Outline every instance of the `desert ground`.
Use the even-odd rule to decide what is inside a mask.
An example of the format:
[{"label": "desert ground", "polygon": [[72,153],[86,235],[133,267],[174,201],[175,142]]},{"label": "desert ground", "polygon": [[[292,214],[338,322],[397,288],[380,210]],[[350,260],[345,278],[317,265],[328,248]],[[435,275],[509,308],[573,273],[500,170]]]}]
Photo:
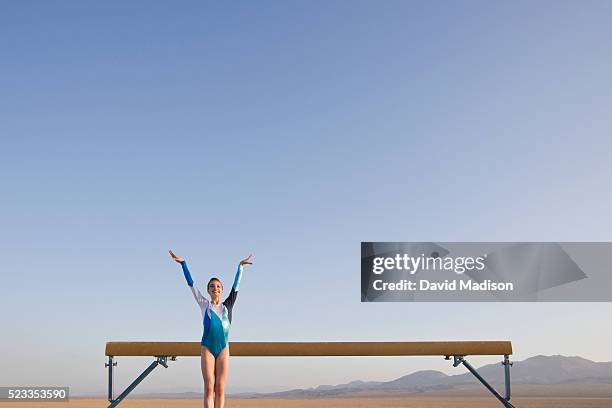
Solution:
[{"label": "desert ground", "polygon": [[[412,408],[498,408],[503,406],[493,398],[462,398],[412,397],[410,398],[338,398],[301,400],[297,399],[286,400],[280,399],[267,400],[259,399],[250,400],[234,399],[227,399],[225,406],[229,408],[250,408],[254,407],[287,408],[304,408],[327,407],[352,408],[371,407],[393,408],[397,407]],[[612,408],[612,398],[513,398],[512,403],[518,408]],[[125,408],[202,408],[202,400],[177,400],[127,399],[118,406]],[[0,408],[59,408],[63,407],[80,408],[102,408],[108,405],[107,401],[100,399],[74,399],[67,403],[0,403]]]}]

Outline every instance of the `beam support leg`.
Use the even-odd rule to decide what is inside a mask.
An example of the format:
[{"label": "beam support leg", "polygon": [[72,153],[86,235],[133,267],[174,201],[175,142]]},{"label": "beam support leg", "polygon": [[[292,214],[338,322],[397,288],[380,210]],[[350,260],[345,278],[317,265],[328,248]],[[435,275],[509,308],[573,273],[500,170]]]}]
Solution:
[{"label": "beam support leg", "polygon": [[[107,408],[111,408],[115,407],[137,386],[158,366],[156,365],[161,365],[167,368],[167,356],[163,356],[161,357],[157,357],[155,361],[148,366],[127,388],[115,399],[109,402],[112,402]],[[109,376],[110,379],[110,373]]]},{"label": "beam support leg", "polygon": [[[515,408],[509,401],[510,397],[509,392],[510,392],[509,375],[509,365],[504,366],[507,374],[505,379],[506,383],[506,398],[502,397],[474,368],[474,367],[465,360],[464,356],[454,356],[454,361],[453,366],[456,367],[461,364],[463,364],[484,386],[502,403],[504,407],[509,408]],[[504,362],[506,362],[507,356],[505,356]]]},{"label": "beam support leg", "polygon": [[114,395],[113,374],[113,367],[117,365],[117,363],[113,361],[113,356],[109,356],[109,358],[108,363],[105,363],[105,367],[108,367],[108,401],[112,403]]},{"label": "beam support leg", "polygon": [[505,399],[510,402],[511,396],[510,375],[510,368],[513,364],[513,363],[509,361],[509,357],[508,355],[504,355],[504,360],[502,363],[503,367],[504,365],[505,379]]}]

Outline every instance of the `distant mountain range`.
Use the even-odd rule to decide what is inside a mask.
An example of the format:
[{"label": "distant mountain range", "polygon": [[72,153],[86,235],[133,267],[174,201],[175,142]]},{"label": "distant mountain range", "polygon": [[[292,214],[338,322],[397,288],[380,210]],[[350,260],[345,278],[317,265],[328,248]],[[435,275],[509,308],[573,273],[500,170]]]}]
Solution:
[{"label": "distant mountain range", "polygon": [[[512,395],[526,397],[548,396],[571,397],[612,397],[612,362],[595,362],[581,357],[551,356],[539,355],[519,362],[515,362],[511,369]],[[412,395],[490,395],[471,373],[448,375],[438,371],[425,370],[415,372],[387,382],[367,381],[353,381],[347,384],[331,385],[323,385],[306,389],[296,389],[271,393],[242,393],[229,395],[234,398],[296,398],[339,397],[383,395],[387,396]],[[494,363],[477,368],[478,372],[502,394],[504,381],[503,369],[500,363]],[[132,398],[154,398],[195,399],[203,397],[201,393],[187,392],[177,393],[136,394]]]}]

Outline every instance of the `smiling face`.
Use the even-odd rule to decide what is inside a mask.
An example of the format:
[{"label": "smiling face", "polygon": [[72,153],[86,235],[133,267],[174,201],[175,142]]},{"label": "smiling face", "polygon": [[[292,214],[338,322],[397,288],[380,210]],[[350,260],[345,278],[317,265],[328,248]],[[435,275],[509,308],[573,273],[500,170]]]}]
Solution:
[{"label": "smiling face", "polygon": [[208,285],[207,290],[211,298],[220,298],[223,292],[223,286],[220,280],[216,278],[212,278],[209,282]]}]

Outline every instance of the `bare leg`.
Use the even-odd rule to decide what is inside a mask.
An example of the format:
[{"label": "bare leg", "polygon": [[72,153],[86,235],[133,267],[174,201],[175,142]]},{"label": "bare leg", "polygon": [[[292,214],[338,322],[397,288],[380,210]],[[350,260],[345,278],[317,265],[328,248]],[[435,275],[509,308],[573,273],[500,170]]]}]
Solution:
[{"label": "bare leg", "polygon": [[201,349],[201,366],[202,374],[204,382],[204,408],[213,408],[214,404],[213,399],[213,394],[215,383],[215,359],[212,354],[206,347],[202,346]]},{"label": "bare leg", "polygon": [[228,374],[229,368],[229,345],[224,348],[222,352],[217,356],[215,366],[215,375],[216,381],[214,385],[215,389],[215,403],[214,408],[223,408],[225,400],[225,386]]}]

